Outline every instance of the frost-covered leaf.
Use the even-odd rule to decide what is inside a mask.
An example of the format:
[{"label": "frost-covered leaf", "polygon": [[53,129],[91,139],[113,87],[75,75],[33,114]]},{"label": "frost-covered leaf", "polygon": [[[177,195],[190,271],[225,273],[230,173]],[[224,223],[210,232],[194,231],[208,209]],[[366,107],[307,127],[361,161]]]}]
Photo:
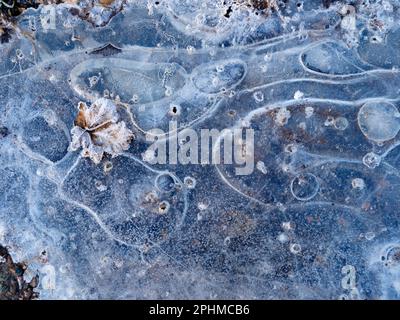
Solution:
[{"label": "frost-covered leaf", "polygon": [[89,108],[84,102],[80,102],[78,106],[79,112],[75,121],[75,125],[87,130],[94,130],[98,127],[110,122],[114,123],[118,121],[118,115],[115,104],[110,100],[103,98],[96,100]]},{"label": "frost-covered leaf", "polygon": [[80,102],[78,106],[79,111],[75,121],[75,125],[71,130],[72,140],[70,146],[71,151],[77,150],[82,146],[82,156],[90,158],[96,164],[100,163],[105,153],[109,154],[114,158],[129,148],[129,145],[133,137],[133,133],[126,125],[124,121],[118,121],[119,119],[115,104],[109,99],[102,98],[95,101],[89,108],[84,102]]}]

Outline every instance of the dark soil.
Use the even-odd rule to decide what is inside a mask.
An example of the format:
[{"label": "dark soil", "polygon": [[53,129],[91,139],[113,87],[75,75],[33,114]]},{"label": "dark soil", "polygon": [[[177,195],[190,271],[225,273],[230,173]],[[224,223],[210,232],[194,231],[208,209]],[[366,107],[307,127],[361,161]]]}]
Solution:
[{"label": "dark soil", "polygon": [[30,300],[38,298],[38,293],[33,290],[37,287],[40,278],[36,276],[28,283],[24,280],[23,276],[27,266],[23,263],[14,263],[12,258],[8,252],[7,248],[0,245],[0,300]]}]

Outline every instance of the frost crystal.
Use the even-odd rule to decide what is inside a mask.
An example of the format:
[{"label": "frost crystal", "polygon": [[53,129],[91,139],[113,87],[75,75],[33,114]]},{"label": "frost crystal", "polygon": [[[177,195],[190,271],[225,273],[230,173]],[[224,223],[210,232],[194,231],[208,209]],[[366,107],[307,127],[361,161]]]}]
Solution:
[{"label": "frost crystal", "polygon": [[82,147],[82,157],[88,157],[96,164],[100,163],[105,153],[109,154],[113,157],[120,155],[123,151],[128,149],[130,142],[133,138],[133,134],[129,128],[127,128],[124,121],[118,121],[119,119],[115,104],[110,100],[103,98],[96,100],[89,108],[84,102],[80,102],[78,106],[79,111],[75,121],[75,126],[71,129],[72,139],[70,146],[70,151],[75,151]]},{"label": "frost crystal", "polygon": [[[400,299],[400,22],[400,0],[223,0],[0,0],[0,297],[34,298],[36,291],[41,299],[202,299],[271,299],[275,300]],[[8,263],[6,257],[29,264]]]}]

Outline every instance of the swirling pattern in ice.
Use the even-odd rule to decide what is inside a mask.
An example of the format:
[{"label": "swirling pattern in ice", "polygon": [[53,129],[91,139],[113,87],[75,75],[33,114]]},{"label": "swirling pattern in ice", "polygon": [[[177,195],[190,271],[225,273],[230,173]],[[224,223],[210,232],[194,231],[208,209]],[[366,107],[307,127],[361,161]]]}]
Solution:
[{"label": "swirling pattern in ice", "polygon": [[[27,11],[17,19],[20,36],[0,45],[0,125],[7,128],[7,134],[0,135],[0,239],[18,256],[32,262],[31,269],[41,271],[40,294],[44,298],[325,298],[331,299],[400,298],[399,269],[399,185],[400,181],[399,140],[399,30],[393,21],[399,21],[399,1],[370,1],[354,10],[343,11],[339,0],[327,8],[319,0],[304,1],[302,7],[290,0],[276,9],[256,14],[257,10],[224,1],[171,1],[130,3],[106,25],[100,28],[71,14],[71,6],[61,5],[55,9],[55,29],[42,23],[50,11],[44,7]],[[203,128],[251,128],[255,130],[255,171],[247,176],[235,175],[235,165],[150,165],[142,160],[148,145],[144,137],[153,127],[168,132],[170,119],[178,122],[177,132],[190,127],[198,132]],[[112,100],[117,106],[119,117],[136,136],[128,151],[114,158],[106,156],[98,166],[68,149],[78,101],[90,103],[102,97]],[[391,4],[374,17],[377,8],[383,8],[383,2]]]}]

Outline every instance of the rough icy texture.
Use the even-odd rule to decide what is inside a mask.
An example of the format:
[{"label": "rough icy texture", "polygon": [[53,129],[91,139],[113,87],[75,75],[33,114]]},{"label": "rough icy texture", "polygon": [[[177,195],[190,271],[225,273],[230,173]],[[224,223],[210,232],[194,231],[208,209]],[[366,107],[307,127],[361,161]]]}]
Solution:
[{"label": "rough icy texture", "polygon": [[[88,22],[78,14],[74,5],[47,6],[28,10],[18,18],[18,29],[9,42],[0,44],[0,242],[9,247],[16,260],[30,262],[26,275],[30,279],[38,269],[40,298],[240,298],[273,299],[289,298],[346,299],[400,299],[400,161],[399,136],[400,49],[399,0],[357,1],[277,1],[279,8],[262,12],[233,1],[165,1],[129,1],[116,16],[96,6]],[[179,106],[179,128],[255,128],[255,172],[248,176],[235,176],[235,165],[148,165],[141,158],[148,145],[143,135],[154,127],[168,131],[171,106]],[[113,100],[118,106],[119,117],[136,136],[129,149],[119,157],[105,159],[99,164],[68,150],[79,100],[90,104],[102,97]]]},{"label": "rough icy texture", "polygon": [[71,131],[71,142],[69,150],[74,151],[78,150],[82,147],[82,151],[81,155],[84,157],[89,157],[95,164],[99,164],[106,154],[115,157],[121,154],[128,149],[133,136],[132,132],[126,126],[125,121],[119,121],[119,118],[116,105],[110,99],[100,98],[92,103],[89,108],[83,101],[78,104],[78,114],[75,120],[75,124]]}]

